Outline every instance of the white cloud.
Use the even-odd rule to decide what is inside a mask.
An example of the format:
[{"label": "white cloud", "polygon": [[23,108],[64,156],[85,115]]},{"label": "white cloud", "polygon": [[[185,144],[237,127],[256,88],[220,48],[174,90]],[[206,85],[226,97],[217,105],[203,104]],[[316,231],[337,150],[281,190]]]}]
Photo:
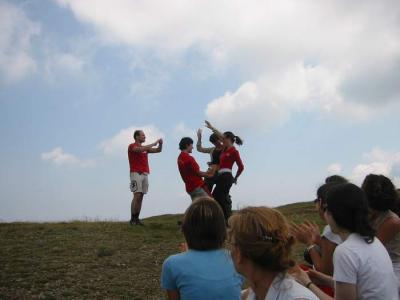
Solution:
[{"label": "white cloud", "polygon": [[330,165],[329,165],[327,169],[328,173],[332,175],[336,174],[340,174],[342,171],[342,165],[338,163],[334,163]]},{"label": "white cloud", "polygon": [[0,2],[0,79],[5,82],[13,82],[21,79],[30,73],[35,71],[37,67],[37,64],[31,53],[32,43],[32,39],[40,34],[40,25],[37,23],[32,21],[28,18],[20,7],[8,3]]},{"label": "white cloud", "polygon": [[78,158],[74,155],[73,154],[65,153],[63,149],[61,147],[57,147],[52,150],[41,154],[41,159],[44,161],[52,162],[56,165],[61,166],[76,166],[85,168],[86,167],[94,167],[95,165],[95,161],[93,160],[82,160]]},{"label": "white cloud", "polygon": [[173,135],[176,140],[180,139],[183,137],[187,136],[193,138],[195,138],[196,134],[196,132],[194,129],[190,128],[183,122],[178,122],[180,123],[176,124],[173,130]]},{"label": "white cloud", "polygon": [[376,174],[381,174],[392,178],[398,187],[400,184],[400,152],[395,152],[385,151],[381,149],[377,148],[364,155],[365,162],[359,164],[354,167],[351,174],[350,178],[355,182],[360,184],[364,180],[365,176],[371,173]]},{"label": "white cloud", "polygon": [[[156,52],[163,62],[171,60],[171,54],[184,54],[195,49],[201,58],[212,63],[203,66],[222,65],[237,73],[239,78],[244,77],[243,82],[235,91],[228,91],[223,95],[211,101],[206,110],[207,117],[229,128],[242,126],[264,130],[289,118],[294,111],[310,111],[343,116],[348,119],[364,119],[385,108],[384,104],[398,102],[400,97],[400,5],[398,1],[377,1],[369,0],[361,2],[296,0],[270,1],[253,0],[185,1],[172,0],[167,2],[159,0],[140,1],[56,0],[59,4],[70,9],[78,19],[95,27],[107,43],[122,43],[146,51]],[[132,88],[142,90],[142,82]]]},{"label": "white cloud", "polygon": [[135,130],[143,130],[146,136],[146,140],[145,144],[149,144],[154,142],[158,139],[164,137],[164,135],[158,128],[153,125],[145,125],[143,126],[132,126],[128,128],[122,129],[116,134],[110,138],[102,142],[100,146],[104,153],[107,155],[126,156],[128,145],[134,142],[133,138],[133,134]]},{"label": "white cloud", "polygon": [[83,74],[84,68],[86,64],[84,58],[72,53],[67,53],[57,52],[53,51],[53,52],[47,54],[49,54],[46,60],[45,67],[45,71],[48,77],[54,77],[54,75],[61,72],[64,73],[68,73],[75,76],[76,75]]}]

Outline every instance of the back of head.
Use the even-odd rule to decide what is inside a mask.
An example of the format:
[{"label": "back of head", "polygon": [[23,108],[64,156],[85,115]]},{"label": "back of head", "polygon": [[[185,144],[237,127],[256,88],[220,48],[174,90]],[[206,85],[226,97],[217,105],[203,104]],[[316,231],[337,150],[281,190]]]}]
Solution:
[{"label": "back of head", "polygon": [[326,206],[327,196],[329,190],[333,187],[337,185],[339,183],[331,182],[330,183],[326,183],[320,186],[317,191],[317,200],[321,201],[321,205],[322,207]]},{"label": "back of head", "polygon": [[362,188],[366,194],[369,206],[375,210],[381,211],[385,211],[393,208],[397,202],[398,196],[394,185],[390,179],[382,175],[370,174],[366,176],[362,185]]},{"label": "back of head", "polygon": [[209,140],[212,144],[216,144],[219,140],[219,138],[217,134],[216,133],[212,133],[209,138]]},{"label": "back of head", "polygon": [[226,227],[224,215],[220,206],[216,201],[208,197],[202,197],[192,202],[192,203],[188,208],[185,213],[182,224],[182,230],[189,248],[196,250],[207,250],[218,249],[222,247],[225,241],[226,235]]},{"label": "back of head", "polygon": [[289,233],[289,229],[286,220],[282,214],[276,210],[266,207],[247,207],[234,214],[229,220],[230,229],[228,233],[229,241],[240,250],[241,254],[258,266],[263,269],[274,272],[281,272],[285,271],[294,265],[294,261],[291,258],[291,252],[294,241],[293,237]]},{"label": "back of head", "polygon": [[230,131],[227,131],[223,133],[224,137],[230,139],[232,143],[235,143],[240,146],[241,145],[243,145],[243,140],[238,136],[234,135],[234,133]]},{"label": "back of head", "polygon": [[188,146],[193,144],[193,140],[189,137],[184,137],[180,140],[179,145],[179,149],[181,150],[185,150]]},{"label": "back of head", "polygon": [[325,183],[338,183],[336,184],[344,183],[348,183],[348,180],[342,176],[338,175],[330,175],[332,176],[328,176],[325,180]]},{"label": "back of head", "polygon": [[350,183],[342,183],[330,188],[327,194],[327,210],[332,216],[337,225],[343,229],[351,233],[357,233],[363,237],[367,243],[371,243],[375,233],[369,222],[369,215],[368,206],[365,194],[358,186]]}]

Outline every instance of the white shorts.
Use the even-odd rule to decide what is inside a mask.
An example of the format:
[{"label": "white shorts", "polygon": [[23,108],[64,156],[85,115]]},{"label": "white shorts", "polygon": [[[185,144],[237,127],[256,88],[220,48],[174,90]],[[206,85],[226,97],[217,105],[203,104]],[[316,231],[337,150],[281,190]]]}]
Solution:
[{"label": "white shorts", "polygon": [[148,174],[146,173],[138,174],[140,173],[134,172],[132,173],[130,173],[130,188],[131,192],[136,193],[141,193],[146,194],[148,191],[148,185],[149,187],[148,178]]}]

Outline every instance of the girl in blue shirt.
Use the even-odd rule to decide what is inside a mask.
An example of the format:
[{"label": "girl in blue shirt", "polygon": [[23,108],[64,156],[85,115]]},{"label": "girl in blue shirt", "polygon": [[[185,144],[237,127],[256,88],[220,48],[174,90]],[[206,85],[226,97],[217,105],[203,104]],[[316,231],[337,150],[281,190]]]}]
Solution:
[{"label": "girl in blue shirt", "polygon": [[189,250],[183,253],[170,256],[165,260],[162,268],[161,283],[162,288],[166,290],[167,296],[169,300],[186,299],[194,300],[209,299],[225,299],[229,300],[240,299],[241,288],[243,279],[235,270],[229,253],[223,247],[226,236],[226,228],[224,216],[222,210],[216,201],[207,197],[196,199],[189,207],[184,216],[182,224],[182,230],[186,240]]}]

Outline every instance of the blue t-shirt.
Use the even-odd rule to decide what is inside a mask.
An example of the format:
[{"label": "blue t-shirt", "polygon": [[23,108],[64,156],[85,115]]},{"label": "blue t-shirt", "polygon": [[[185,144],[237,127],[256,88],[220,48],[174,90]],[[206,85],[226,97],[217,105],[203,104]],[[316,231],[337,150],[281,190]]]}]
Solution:
[{"label": "blue t-shirt", "polygon": [[223,249],[204,251],[191,250],[171,256],[164,261],[161,278],[161,285],[163,289],[179,291],[181,300],[189,299],[191,300],[204,299],[228,299],[226,300],[240,299],[241,288],[243,281],[243,277],[236,272],[229,252]]}]

